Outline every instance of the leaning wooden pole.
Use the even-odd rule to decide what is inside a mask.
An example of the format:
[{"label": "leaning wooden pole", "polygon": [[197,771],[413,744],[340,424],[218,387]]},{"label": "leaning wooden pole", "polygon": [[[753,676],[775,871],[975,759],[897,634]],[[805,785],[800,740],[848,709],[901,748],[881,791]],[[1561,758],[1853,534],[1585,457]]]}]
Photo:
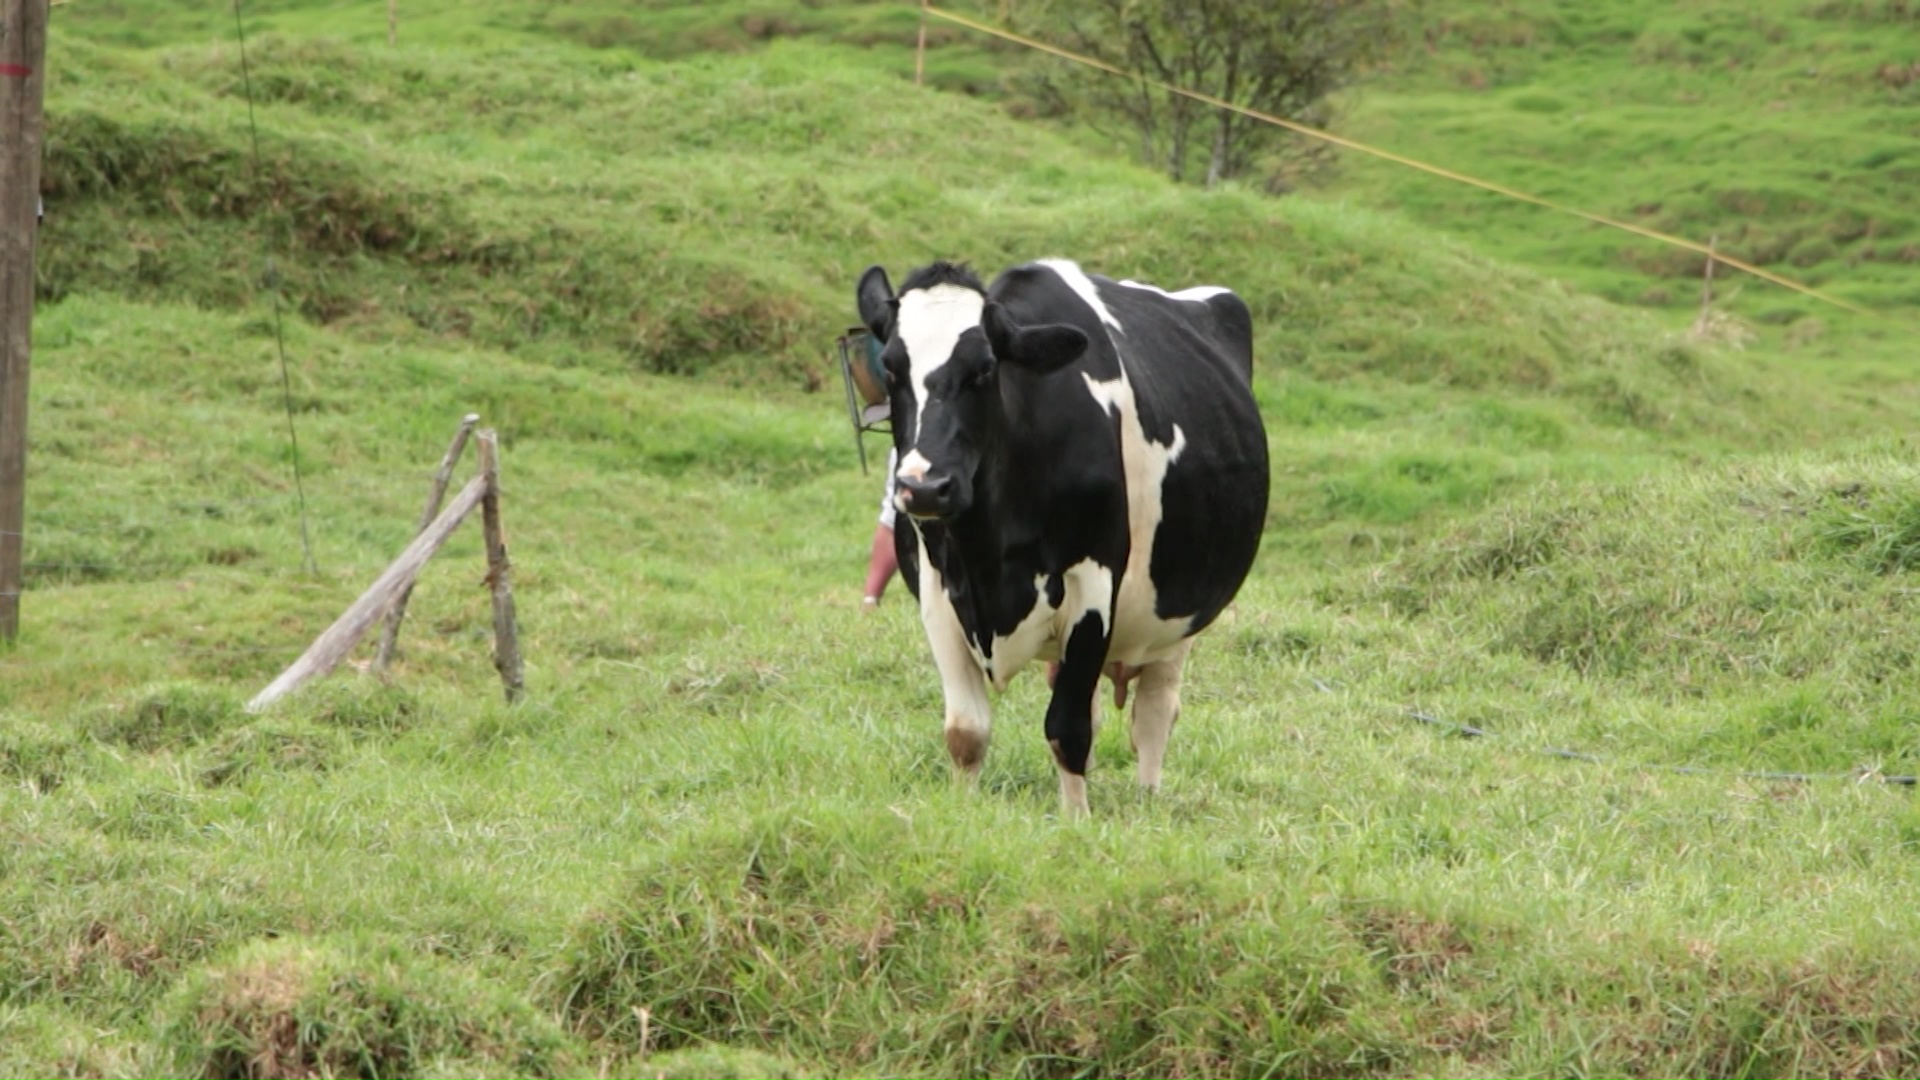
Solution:
[{"label": "leaning wooden pole", "polygon": [[925,55],[927,39],[927,9],[929,0],[921,0],[920,7],[921,11],[917,39],[915,57],[915,84],[918,86],[924,84]]},{"label": "leaning wooden pole", "polygon": [[[416,531],[416,535],[429,527],[436,518],[450,482],[452,472],[480,418],[477,414],[468,414],[463,419],[433,478],[430,491]],[[413,589],[413,584],[409,583],[389,611],[374,664],[375,671],[384,671],[389,665],[396,648],[398,636]]]},{"label": "leaning wooden pole", "polygon": [[24,542],[28,388],[34,285],[34,250],[37,231],[44,123],[43,108],[48,0],[0,0],[0,641],[11,641],[18,636],[20,600],[24,585]]},{"label": "leaning wooden pole", "polygon": [[307,682],[334,669],[406,587],[412,583],[422,567],[442,547],[455,530],[491,490],[489,478],[483,474],[470,481],[425,531],[421,532],[352,606],[299,658],[247,704],[247,711],[258,711]]},{"label": "leaning wooden pole", "polygon": [[506,547],[499,503],[499,477],[496,434],[487,429],[478,435],[478,453],[485,490],[481,503],[488,568],[487,580],[492,593],[494,626],[496,642],[494,662],[503,682],[508,703],[517,702],[523,691],[523,666],[518,642],[515,609],[510,580],[511,566]]}]

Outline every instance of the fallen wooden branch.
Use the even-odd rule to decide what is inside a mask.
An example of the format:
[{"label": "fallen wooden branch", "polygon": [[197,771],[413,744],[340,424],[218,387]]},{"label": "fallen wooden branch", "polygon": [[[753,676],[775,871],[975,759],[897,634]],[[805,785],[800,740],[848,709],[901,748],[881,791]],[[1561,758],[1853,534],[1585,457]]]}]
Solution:
[{"label": "fallen wooden branch", "polygon": [[[438,517],[410,543],[405,550],[329,629],[316,639],[309,649],[246,705],[248,712],[257,712],[309,680],[331,671],[352,649],[373,624],[415,579],[419,571],[490,491],[491,478],[484,473],[470,481]],[[482,433],[482,439],[491,439],[491,433]]]},{"label": "fallen wooden branch", "polygon": [[[448,449],[434,475],[430,492],[416,532],[425,531],[437,516],[450,481],[452,470],[460,457],[473,430],[480,418],[478,414],[468,414],[463,419]],[[411,595],[413,587],[411,581],[402,591],[388,614],[382,639],[374,663],[374,671],[384,671],[389,666],[397,644],[398,635]]]}]

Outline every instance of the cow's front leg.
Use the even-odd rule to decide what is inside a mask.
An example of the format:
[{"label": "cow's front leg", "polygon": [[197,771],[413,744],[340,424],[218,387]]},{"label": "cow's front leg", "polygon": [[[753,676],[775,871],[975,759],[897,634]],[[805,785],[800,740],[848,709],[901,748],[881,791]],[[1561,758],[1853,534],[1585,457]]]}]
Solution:
[{"label": "cow's front leg", "polygon": [[942,682],[945,707],[944,738],[958,780],[977,781],[990,738],[990,704],[985,676],[968,645],[965,631],[936,571],[928,570],[921,585],[922,619]]},{"label": "cow's front leg", "polygon": [[1110,642],[1113,573],[1089,560],[1068,571],[1065,610],[1074,618],[1065,641],[1046,716],[1045,733],[1059,769],[1062,810],[1067,817],[1084,817],[1089,811],[1086,790],[1086,774],[1091,756],[1094,732],[1094,699]]}]

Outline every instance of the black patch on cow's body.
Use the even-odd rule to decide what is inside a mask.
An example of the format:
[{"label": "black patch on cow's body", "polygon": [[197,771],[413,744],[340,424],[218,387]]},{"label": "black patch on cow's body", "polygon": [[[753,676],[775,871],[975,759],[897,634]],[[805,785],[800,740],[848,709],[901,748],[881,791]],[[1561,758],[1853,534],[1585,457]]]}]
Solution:
[{"label": "black patch on cow's body", "polygon": [[900,286],[900,293],[943,285],[956,285],[984,293],[986,288],[976,274],[966,264],[937,261],[910,273]]},{"label": "black patch on cow's body", "polygon": [[1251,316],[1243,301],[1228,291],[1202,301],[1181,300],[1095,277],[1101,298],[1125,331],[1117,336],[1145,435],[1155,443],[1172,444],[1176,423],[1186,438],[1181,456],[1168,470],[1161,489],[1163,514],[1155,537],[1150,575],[1156,590],[1156,614],[1163,618],[1194,617],[1190,634],[1209,626],[1232,599],[1255,558],[1265,519],[1269,479],[1266,437],[1251,390]]},{"label": "black patch on cow's body", "polygon": [[[1056,269],[1036,263],[1007,270],[986,289],[988,334],[1005,347],[1022,328],[1048,331],[1022,339],[1051,354],[1024,365],[1018,357],[990,355],[991,372],[983,377],[971,329],[928,384],[929,400],[941,403],[940,425],[961,424],[969,453],[978,453],[964,510],[895,531],[902,572],[917,597],[920,589],[916,531],[973,648],[994,668],[993,639],[1011,635],[1042,597],[1057,610],[1068,598],[1067,573],[1088,561],[1111,572],[1113,591],[1104,610],[1073,613],[1045,729],[1064,770],[1083,772],[1091,745],[1092,700],[1114,631],[1114,605],[1132,553],[1120,417],[1089,390],[1089,381],[1111,384],[1126,374],[1146,439],[1163,446],[1183,442],[1161,485],[1162,514],[1149,567],[1160,619],[1190,619],[1188,635],[1208,626],[1233,598],[1252,565],[1265,519],[1268,485],[1266,438],[1250,387],[1252,326],[1245,303],[1225,291],[1204,299],[1183,299],[1089,275],[1099,298],[1121,328],[1115,332]],[[913,389],[897,378],[893,391],[894,436],[902,459],[917,446]],[[900,292],[951,284],[979,290],[979,280],[962,265],[939,262],[910,274]],[[890,360],[905,364],[905,348],[897,339],[889,344]],[[950,444],[955,437],[928,422],[930,439]],[[963,390],[981,385],[991,392],[962,400]]]},{"label": "black patch on cow's body", "polygon": [[1060,767],[1070,773],[1084,775],[1092,748],[1092,698],[1103,668],[1111,628],[1102,613],[1088,611],[1073,625],[1063,649],[1060,669],[1056,677],[1044,724],[1045,734]]}]

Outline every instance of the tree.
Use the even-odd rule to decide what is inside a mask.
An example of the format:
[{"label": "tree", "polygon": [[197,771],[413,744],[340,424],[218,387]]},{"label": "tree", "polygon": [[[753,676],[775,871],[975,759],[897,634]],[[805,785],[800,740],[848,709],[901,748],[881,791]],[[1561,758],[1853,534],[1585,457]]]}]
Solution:
[{"label": "tree", "polygon": [[[1062,0],[1039,4],[1029,1],[1021,12],[1023,28],[1137,76],[1210,95],[1244,107],[1319,127],[1331,117],[1330,95],[1355,83],[1392,50],[1412,0]],[[1037,91],[1057,111],[1070,111],[1111,132],[1116,121],[1136,140],[1142,162],[1164,169],[1174,180],[1185,180],[1203,165],[1206,186],[1247,173],[1267,152],[1292,138],[1282,128],[1131,80],[1072,64],[1041,75]],[[1306,153],[1318,156],[1325,148],[1318,143]]]}]

